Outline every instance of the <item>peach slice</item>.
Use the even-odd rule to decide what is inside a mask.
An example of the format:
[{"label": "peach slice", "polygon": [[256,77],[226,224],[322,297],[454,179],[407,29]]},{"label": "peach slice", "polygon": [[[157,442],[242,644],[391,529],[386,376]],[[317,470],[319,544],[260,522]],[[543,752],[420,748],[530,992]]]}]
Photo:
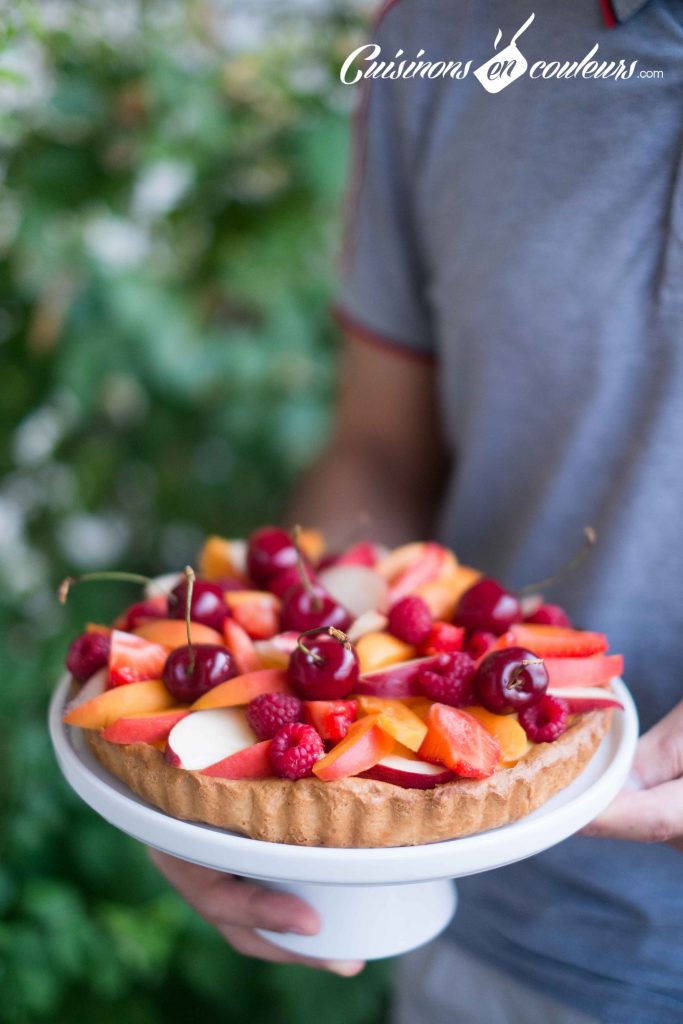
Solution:
[{"label": "peach slice", "polygon": [[160,712],[153,712],[119,719],[104,729],[101,734],[103,739],[116,744],[146,743],[155,745],[166,740],[174,725],[189,713],[188,707],[176,707]]},{"label": "peach slice", "polygon": [[336,565],[322,571],[319,575],[319,582],[324,589],[355,618],[372,611],[386,612],[388,605],[388,588],[385,579],[372,568],[360,565]]},{"label": "peach slice", "polygon": [[150,680],[131,683],[110,689],[96,697],[68,710],[64,717],[65,724],[90,729],[103,729],[119,719],[149,712],[160,712],[173,707],[176,701],[160,680]]},{"label": "peach slice", "polygon": [[251,745],[226,757],[214,764],[201,770],[201,773],[208,776],[235,780],[240,779],[261,779],[271,777],[275,774],[271,766],[270,755],[271,740],[265,740]]},{"label": "peach slice", "polygon": [[244,674],[258,670],[264,667],[263,663],[256,650],[254,643],[245,630],[233,619],[229,617],[224,621],[223,630],[226,645],[233,655],[239,674]]},{"label": "peach slice", "polygon": [[252,639],[258,640],[270,638],[279,631],[279,625],[281,602],[277,596],[267,591],[247,590],[225,592],[225,600],[233,618]]},{"label": "peach slice", "polygon": [[287,679],[287,672],[282,669],[260,669],[228,680],[214,687],[197,700],[192,706],[192,710],[212,708],[226,708],[247,704],[257,696],[266,693],[293,693]]},{"label": "peach slice", "polygon": [[246,542],[241,540],[230,540],[214,535],[208,537],[198,556],[199,575],[204,579],[211,582],[235,578],[241,580],[246,579]]},{"label": "peach slice", "polygon": [[416,587],[414,592],[425,600],[434,619],[451,621],[461,595],[475,583],[482,576],[481,572],[469,567],[459,565],[454,571],[441,575],[434,579]]},{"label": "peach slice", "polygon": [[498,715],[478,706],[469,706],[464,709],[481,723],[488,733],[496,739],[500,746],[499,762],[507,764],[515,763],[526,754],[529,746],[525,731],[513,715]]},{"label": "peach slice", "polygon": [[409,660],[415,657],[415,648],[386,632],[370,632],[363,635],[356,644],[356,651],[359,661],[359,666],[361,674],[373,672],[393,664]]},{"label": "peach slice", "polygon": [[378,726],[379,716],[369,715],[352,724],[345,737],[322,758],[314,764],[312,770],[316,777],[325,782],[357,775],[371,768],[391,752],[395,741]]},{"label": "peach slice", "polygon": [[222,708],[194,712],[184,717],[174,726],[169,735],[165,754],[167,762],[175,767],[201,771],[255,744],[256,737],[248,723],[244,710],[237,708]]},{"label": "peach slice", "polygon": [[378,724],[381,729],[402,745],[415,752],[419,749],[427,733],[427,726],[413,711],[399,700],[368,696],[358,696],[357,703],[359,708],[365,715],[378,715]]},{"label": "peach slice", "polygon": [[[187,634],[185,621],[181,619],[156,619],[145,623],[135,628],[134,634],[154,643],[173,649],[187,644]],[[204,624],[193,622],[191,626],[191,639],[194,644],[215,644],[224,645],[224,640],[220,633]]]}]

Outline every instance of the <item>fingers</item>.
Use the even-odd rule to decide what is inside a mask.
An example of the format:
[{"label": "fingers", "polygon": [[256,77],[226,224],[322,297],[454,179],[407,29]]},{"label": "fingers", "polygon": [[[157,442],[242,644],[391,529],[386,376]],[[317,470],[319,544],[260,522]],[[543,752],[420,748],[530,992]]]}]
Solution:
[{"label": "fingers", "polygon": [[218,929],[223,936],[236,951],[244,955],[277,963],[296,964],[315,969],[328,971],[344,977],[351,977],[357,975],[364,967],[364,961],[325,961],[291,953],[266,940],[251,929],[228,926],[219,926]]},{"label": "fingers", "polygon": [[683,701],[639,739],[632,770],[641,781],[644,788],[648,789],[683,776]]},{"label": "fingers", "polygon": [[683,780],[677,779],[647,790],[625,791],[618,795],[609,807],[582,831],[585,835],[652,843],[668,843],[683,850]]},{"label": "fingers", "polygon": [[259,928],[279,932],[292,932],[303,935],[314,935],[320,930],[321,922],[318,913],[305,902],[290,894],[269,890],[257,884],[174,858],[158,851],[150,851],[150,858],[164,876],[199,913],[217,927]]}]

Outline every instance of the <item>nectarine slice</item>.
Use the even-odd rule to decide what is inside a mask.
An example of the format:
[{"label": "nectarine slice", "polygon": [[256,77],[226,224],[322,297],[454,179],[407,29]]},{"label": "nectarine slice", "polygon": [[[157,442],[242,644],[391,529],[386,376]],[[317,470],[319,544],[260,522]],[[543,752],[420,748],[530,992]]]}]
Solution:
[{"label": "nectarine slice", "polygon": [[[187,644],[187,631],[184,619],[156,619],[145,623],[135,628],[134,634],[154,643],[173,649]],[[193,643],[200,644],[224,644],[223,636],[215,630],[201,623],[191,622],[191,638]]]},{"label": "nectarine slice", "polygon": [[192,706],[192,710],[196,710],[212,708],[225,708],[248,704],[255,697],[265,693],[279,692],[291,694],[292,690],[287,680],[287,672],[282,669],[261,669],[256,671],[232,678],[214,687],[197,700]]},{"label": "nectarine slice", "polygon": [[313,765],[312,772],[321,780],[326,782],[360,774],[372,767],[392,750],[394,745],[393,739],[378,726],[379,716],[369,715],[352,724],[346,736],[322,758]]},{"label": "nectarine slice", "polygon": [[356,645],[356,653],[358,657],[361,674],[372,672],[398,662],[409,660],[415,658],[415,648],[386,632],[368,632],[359,639]]},{"label": "nectarine slice", "polygon": [[89,729],[103,729],[119,719],[147,712],[163,711],[174,706],[176,700],[160,680],[149,680],[141,682],[136,682],[116,687],[68,711],[63,718],[66,724]]}]

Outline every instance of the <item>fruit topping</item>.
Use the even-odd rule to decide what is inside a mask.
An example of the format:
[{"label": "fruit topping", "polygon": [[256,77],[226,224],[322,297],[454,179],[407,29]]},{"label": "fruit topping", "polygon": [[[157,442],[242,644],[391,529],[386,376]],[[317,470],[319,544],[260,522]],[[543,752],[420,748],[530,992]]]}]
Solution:
[{"label": "fruit topping", "polygon": [[110,636],[99,632],[85,632],[76,637],[72,642],[69,647],[66,659],[66,668],[78,682],[84,683],[96,672],[108,664],[110,645]]},{"label": "fruit topping", "polygon": [[579,687],[564,687],[554,690],[550,688],[547,692],[549,696],[559,697],[567,703],[570,714],[581,713],[609,708],[623,709],[623,704],[612,691],[606,690],[600,687]]},{"label": "fruit topping", "polygon": [[420,654],[427,656],[443,653],[448,653],[463,650],[465,641],[465,630],[461,627],[446,622],[438,621],[432,624],[429,635],[422,643],[420,647]]},{"label": "fruit topping", "polygon": [[531,624],[557,626],[568,628],[572,628],[572,624],[567,614],[561,606],[554,604],[546,603],[542,603],[530,614],[525,617],[524,621]]},{"label": "fruit topping", "polygon": [[359,673],[358,659],[354,650],[344,634],[331,627],[326,632],[306,638],[306,642],[300,637],[296,648],[290,658],[287,673],[289,681],[302,698],[310,700],[332,700],[345,697],[355,688]]},{"label": "fruit topping", "polygon": [[364,714],[377,715],[379,727],[396,741],[412,751],[418,750],[427,732],[427,728],[422,719],[400,700],[375,697],[371,696],[361,696],[357,698],[359,708]]},{"label": "fruit topping", "polygon": [[504,650],[495,651],[487,655],[477,669],[474,682],[475,690],[481,704],[490,711],[503,714],[510,713],[538,703],[543,698],[548,686],[548,673],[541,659],[529,650],[519,647],[512,647]]},{"label": "fruit topping", "polygon": [[624,660],[622,655],[597,655],[583,658],[545,658],[544,662],[549,676],[549,687],[558,688],[568,686],[590,686],[594,687],[605,686],[614,678],[622,675],[624,666]]},{"label": "fruit topping", "polygon": [[201,578],[213,582],[224,581],[231,578],[242,580],[246,574],[246,543],[242,540],[230,540],[217,536],[209,536],[199,554],[199,573]]},{"label": "fruit topping", "polygon": [[178,701],[192,703],[219,684],[234,677],[237,672],[234,658],[226,647],[210,644],[200,644],[192,646],[186,645],[169,652],[161,677],[169,691]]},{"label": "fruit topping", "polygon": [[511,645],[526,647],[535,652],[538,657],[584,657],[601,653],[607,650],[608,644],[607,637],[602,633],[583,631],[555,626],[520,623],[511,626],[508,632]]},{"label": "fruit topping", "polygon": [[235,780],[244,779],[259,779],[273,777],[273,771],[270,759],[271,740],[266,740],[246,747],[201,770],[201,774],[208,776]]},{"label": "fruit topping", "polygon": [[270,750],[270,759],[273,770],[280,777],[296,780],[311,776],[314,765],[324,756],[324,746],[321,738],[312,726],[297,722],[292,722],[281,727],[272,740]]},{"label": "fruit topping", "polygon": [[243,674],[255,671],[262,667],[262,660],[257,651],[253,641],[245,630],[233,619],[229,617],[224,621],[223,632],[226,645],[233,655],[238,673]]},{"label": "fruit topping", "polygon": [[356,643],[356,650],[359,660],[361,673],[371,673],[400,662],[404,662],[415,658],[415,649],[394,637],[390,633],[382,631],[370,631],[362,636]]},{"label": "fruit topping", "polygon": [[488,732],[497,739],[500,745],[500,762],[506,766],[516,762],[527,752],[528,744],[526,733],[513,715],[498,715],[491,712],[481,706],[468,706],[465,710],[479,721]]},{"label": "fruit topping", "polygon": [[293,722],[300,722],[302,718],[303,706],[301,700],[295,696],[283,693],[271,693],[260,694],[250,701],[246,712],[249,723],[260,740],[271,739],[283,726]]},{"label": "fruit topping", "polygon": [[236,753],[252,746],[255,738],[242,709],[230,708],[192,712],[175,725],[169,734],[165,754],[166,761],[175,767],[189,770],[203,770]]},{"label": "fruit topping", "polygon": [[373,767],[361,775],[363,777],[385,782],[405,788],[430,789],[453,780],[454,776],[452,772],[440,765],[436,765],[415,757],[411,758],[401,754],[390,754],[383,758]]},{"label": "fruit topping", "polygon": [[535,743],[552,742],[565,732],[568,723],[569,711],[569,704],[561,698],[546,694],[538,703],[520,710],[518,717],[520,723],[529,739]]},{"label": "fruit topping", "polygon": [[473,702],[475,698],[474,683],[476,668],[473,659],[465,652],[454,652],[437,655],[429,665],[421,669],[418,676],[423,693],[432,700],[459,708]]},{"label": "fruit topping", "polygon": [[463,593],[458,603],[453,622],[469,631],[481,630],[499,635],[507,631],[513,623],[522,622],[522,611],[520,601],[515,595],[508,591],[495,579],[485,578],[480,580]]},{"label": "fruit topping", "polygon": [[465,649],[476,662],[496,645],[496,634],[482,630],[474,630],[468,638]]},{"label": "fruit topping", "polygon": [[500,745],[473,716],[462,710],[437,703],[431,707],[426,719],[428,731],[418,753],[420,758],[443,765],[458,775],[473,778],[484,778],[492,775],[499,760]]},{"label": "fruit topping", "polygon": [[165,711],[158,711],[120,718],[104,729],[101,735],[106,741],[118,744],[144,743],[155,744],[166,740],[173,726],[190,712],[185,708],[172,708]]},{"label": "fruit topping", "polygon": [[297,564],[298,556],[297,548],[291,535],[283,529],[272,527],[265,527],[252,533],[248,541],[247,556],[247,568],[249,576],[257,586],[266,585],[269,579],[281,571]]},{"label": "fruit topping", "polygon": [[[188,634],[186,624],[179,619],[159,619],[157,620],[149,620],[136,627],[133,632],[137,635],[153,643],[161,644],[166,647],[172,649],[186,643]],[[202,623],[190,622],[190,635],[193,643],[207,643],[220,644],[223,638],[221,633]]]},{"label": "fruit topping", "polygon": [[429,609],[423,599],[415,595],[409,595],[397,601],[391,608],[388,617],[388,628],[390,633],[406,643],[417,646],[423,644],[430,637],[432,630],[432,619]]},{"label": "fruit topping", "polygon": [[351,724],[355,721],[357,713],[357,704],[355,700],[335,700],[327,701],[315,700],[303,702],[303,716],[305,721],[314,727],[323,740],[330,743],[336,743],[345,737]]},{"label": "fruit topping", "polygon": [[288,684],[286,670],[270,668],[257,670],[253,672],[236,676],[214,687],[197,700],[194,704],[194,708],[199,709],[229,707],[247,704],[256,697],[265,693],[292,693],[291,688]]},{"label": "fruit topping", "polygon": [[394,746],[394,740],[378,726],[378,715],[369,715],[352,724],[345,737],[314,765],[313,772],[321,781],[328,781],[357,775],[369,769],[385,756],[391,752]]},{"label": "fruit topping", "polygon": [[[201,580],[195,580],[193,584],[190,606],[190,620],[207,626],[221,633],[227,611],[222,588],[215,583],[211,583]],[[184,579],[174,587],[169,596],[168,604],[170,618],[185,619],[188,596],[188,580]]]},{"label": "fruit topping", "polygon": [[161,594],[133,604],[116,620],[115,627],[124,631],[132,632],[137,627],[151,620],[168,618],[168,596]]},{"label": "fruit topping", "polygon": [[[289,589],[301,582],[300,570],[296,564],[280,571],[268,579],[265,585],[268,591],[278,597],[282,598]],[[303,570],[309,580],[313,581],[315,578],[313,571],[308,565],[304,565]]]},{"label": "fruit topping", "polygon": [[123,717],[165,710],[174,706],[175,700],[160,680],[147,680],[109,689],[87,701],[70,706],[64,717],[64,723],[88,729],[103,729]]},{"label": "fruit topping", "polygon": [[301,632],[328,626],[333,626],[341,630],[349,626],[352,620],[351,615],[340,605],[319,585],[307,581],[296,584],[285,593],[282,603],[281,628],[285,631],[295,630]]},{"label": "fruit topping", "polygon": [[135,635],[116,630],[111,633],[108,666],[108,685],[113,687],[140,681],[161,678],[168,654],[166,647]]},{"label": "fruit topping", "polygon": [[251,638],[255,640],[267,639],[279,632],[280,607],[280,601],[274,594],[264,591],[241,590],[225,593],[225,601],[233,618]]},{"label": "fruit topping", "polygon": [[320,572],[318,579],[319,583],[330,596],[350,613],[353,619],[369,611],[385,611],[388,603],[388,591],[386,580],[373,569],[358,565],[337,565]]}]

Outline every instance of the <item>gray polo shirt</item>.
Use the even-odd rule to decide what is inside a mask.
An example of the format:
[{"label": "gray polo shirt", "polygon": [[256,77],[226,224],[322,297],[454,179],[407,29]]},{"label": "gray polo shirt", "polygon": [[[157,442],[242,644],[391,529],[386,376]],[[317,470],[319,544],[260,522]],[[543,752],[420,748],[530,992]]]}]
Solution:
[{"label": "gray polo shirt", "polygon": [[[373,79],[369,92],[355,195],[356,208],[340,302],[345,318],[401,355],[433,359],[437,363],[443,424],[455,459],[438,530],[464,562],[479,566],[514,587],[546,575],[573,550],[585,524],[595,525],[600,541],[588,564],[549,593],[581,624],[609,632],[613,649],[626,654],[626,675],[646,729],[683,698],[683,9],[682,0],[614,0],[618,26],[608,30],[599,0],[522,0],[403,0],[390,6],[375,32],[384,58],[425,50],[424,59],[473,61],[466,77]],[[664,845],[649,846],[576,837],[535,859],[460,882],[461,903],[452,937],[520,978],[604,1020],[663,1024],[683,1021],[683,855]],[[527,72],[498,92],[488,92],[473,72],[492,56],[499,27],[501,52],[534,9],[535,19],[515,44],[528,63]],[[542,70],[581,60],[598,43],[596,61],[639,62],[629,77],[559,76]]]}]

